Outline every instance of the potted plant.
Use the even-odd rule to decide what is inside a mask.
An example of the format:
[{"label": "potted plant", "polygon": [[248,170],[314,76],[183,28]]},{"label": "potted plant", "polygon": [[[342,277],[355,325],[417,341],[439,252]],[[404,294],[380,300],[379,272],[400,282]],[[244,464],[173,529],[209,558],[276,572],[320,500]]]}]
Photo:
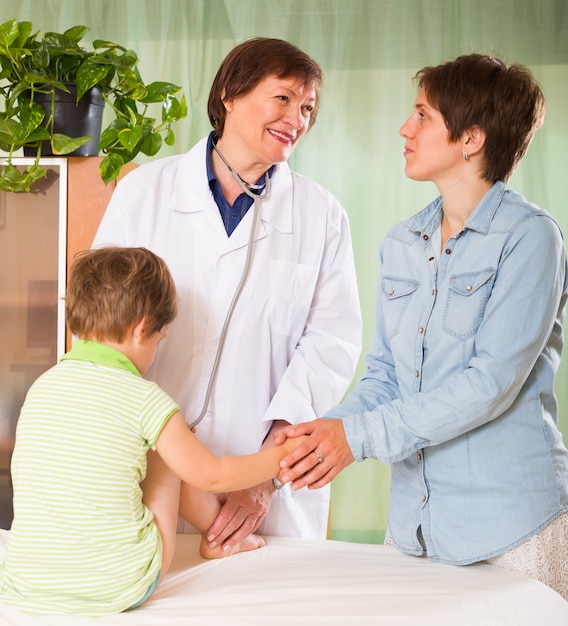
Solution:
[{"label": "potted plant", "polygon": [[[75,26],[62,33],[47,32],[40,38],[30,22],[12,20],[0,24],[0,99],[4,104],[4,110],[0,112],[0,150],[8,153],[7,163],[0,173],[0,189],[8,191],[29,191],[31,184],[46,174],[38,162],[47,142],[53,155],[69,155],[94,138],[89,135],[74,137],[59,131],[55,126],[55,104],[59,95],[74,93],[75,104],[81,103],[94,91],[113,112],[114,118],[101,134],[98,148],[105,155],[100,164],[101,177],[106,184],[117,177],[123,165],[141,153],[154,156],[164,144],[173,145],[175,138],[171,125],[188,114],[185,96],[177,97],[180,87],[168,82],[144,83],[137,68],[138,58],[135,52],[113,42],[93,40],[91,52],[79,44],[89,30],[86,26]],[[12,162],[13,153],[21,148],[34,149],[35,162],[22,173]],[[149,115],[148,106],[156,104],[160,110],[158,119]],[[42,97],[48,101],[46,107],[36,100]]]}]

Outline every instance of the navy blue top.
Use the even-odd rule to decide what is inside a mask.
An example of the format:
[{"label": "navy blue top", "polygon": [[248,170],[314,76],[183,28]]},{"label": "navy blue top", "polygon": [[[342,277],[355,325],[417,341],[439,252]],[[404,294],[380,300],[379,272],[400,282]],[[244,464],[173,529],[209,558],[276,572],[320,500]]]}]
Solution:
[{"label": "navy blue top", "polygon": [[[228,236],[230,236],[247,212],[253,203],[253,199],[244,192],[237,197],[232,205],[227,201],[223,193],[212,166],[212,161],[213,139],[214,131],[212,131],[208,138],[208,143],[206,153],[206,166],[209,185],[216,203],[220,211],[221,217]],[[257,185],[264,185],[265,174],[254,183]],[[252,193],[260,194],[264,188],[259,189],[250,189]],[[270,175],[272,167],[269,172]]]}]

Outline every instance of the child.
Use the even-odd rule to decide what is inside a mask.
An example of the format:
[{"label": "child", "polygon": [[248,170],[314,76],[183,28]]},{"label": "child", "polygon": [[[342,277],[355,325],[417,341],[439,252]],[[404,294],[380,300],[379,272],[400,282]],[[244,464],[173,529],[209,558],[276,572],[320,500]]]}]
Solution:
[{"label": "child", "polygon": [[[14,518],[5,561],[0,567],[0,599],[30,613],[76,613],[100,615],[139,606],[149,597],[167,571],[173,557],[178,512],[204,534],[221,508],[214,493],[247,488],[278,475],[280,458],[297,444],[264,450],[254,455],[218,458],[209,452],[189,430],[174,401],[154,383],[142,378],[176,314],[177,297],[173,280],[163,260],[144,248],[102,248],[79,255],[70,274],[66,302],[68,329],[79,338],[59,363],[37,379],[28,392],[18,423],[12,466],[14,489]],[[252,534],[232,552],[251,550],[265,545],[261,537]],[[210,549],[203,538],[200,551],[208,559],[227,555],[220,548]]]}]

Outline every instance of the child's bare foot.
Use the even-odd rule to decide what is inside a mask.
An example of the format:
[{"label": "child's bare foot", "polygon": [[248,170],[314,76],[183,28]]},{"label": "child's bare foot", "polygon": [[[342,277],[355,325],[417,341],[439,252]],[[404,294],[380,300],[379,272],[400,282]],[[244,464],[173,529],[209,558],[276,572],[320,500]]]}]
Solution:
[{"label": "child's bare foot", "polygon": [[214,548],[209,547],[206,539],[202,539],[200,545],[200,554],[203,558],[210,559],[222,558],[236,553],[254,550],[265,546],[265,540],[260,535],[252,534],[248,536],[229,551],[224,551],[221,545]]}]

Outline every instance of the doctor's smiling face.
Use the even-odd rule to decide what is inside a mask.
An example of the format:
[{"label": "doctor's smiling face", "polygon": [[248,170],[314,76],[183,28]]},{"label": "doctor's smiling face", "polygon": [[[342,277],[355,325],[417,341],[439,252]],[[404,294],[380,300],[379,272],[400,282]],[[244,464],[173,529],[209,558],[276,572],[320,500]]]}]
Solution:
[{"label": "doctor's smiling face", "polygon": [[257,180],[272,165],[286,161],[292,154],[299,140],[315,123],[319,107],[319,97],[323,76],[322,70],[318,63],[301,50],[289,42],[279,39],[259,37],[247,40],[232,50],[223,61],[212,84],[207,105],[209,119],[215,132],[215,139],[220,150],[237,172],[247,181]]},{"label": "doctor's smiling face", "polygon": [[[249,92],[230,101],[224,101],[226,112],[225,125],[222,142],[232,154],[245,155],[257,165],[267,170],[273,164],[288,160],[299,140],[309,128],[316,101],[316,90],[314,84],[305,84],[302,78],[280,78],[276,76],[268,76],[262,80]],[[248,169],[252,164],[246,164]]]}]

